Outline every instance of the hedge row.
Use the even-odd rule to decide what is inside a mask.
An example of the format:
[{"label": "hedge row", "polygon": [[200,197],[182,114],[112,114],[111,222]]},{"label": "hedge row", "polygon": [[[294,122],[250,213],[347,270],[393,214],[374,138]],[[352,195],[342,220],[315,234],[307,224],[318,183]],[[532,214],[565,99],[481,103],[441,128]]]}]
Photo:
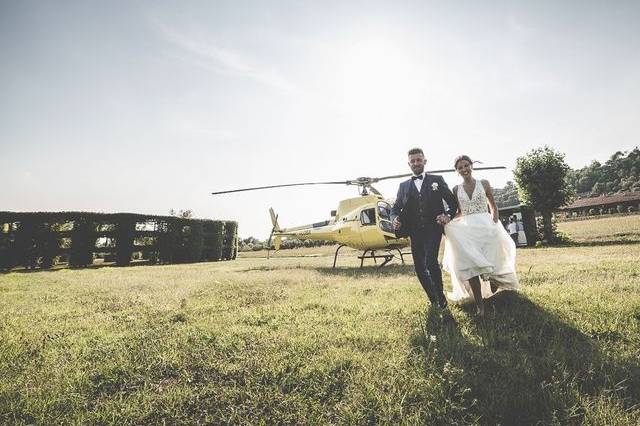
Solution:
[{"label": "hedge row", "polygon": [[158,216],[123,213],[109,214],[86,212],[0,212],[0,269],[7,270],[17,267],[48,269],[57,263],[67,263],[72,267],[91,266],[96,258],[103,258],[105,262],[111,261],[120,266],[128,266],[134,257],[152,263],[171,263],[228,260],[236,258],[238,245],[237,222],[180,218],[172,216]]}]

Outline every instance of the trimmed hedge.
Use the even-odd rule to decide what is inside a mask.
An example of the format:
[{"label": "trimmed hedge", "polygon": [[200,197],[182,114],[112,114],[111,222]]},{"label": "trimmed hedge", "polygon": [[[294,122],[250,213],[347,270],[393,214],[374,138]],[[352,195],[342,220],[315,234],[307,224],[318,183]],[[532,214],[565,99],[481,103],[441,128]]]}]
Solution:
[{"label": "trimmed hedge", "polygon": [[91,218],[79,216],[73,220],[73,228],[71,232],[71,247],[69,253],[69,266],[76,267],[85,267],[93,264],[93,257],[97,236],[96,223]]},{"label": "trimmed hedge", "polygon": [[205,239],[205,251],[206,255],[215,260],[220,260],[223,258],[224,238],[224,230],[225,222],[221,221],[213,221],[206,226],[205,231],[206,238]]},{"label": "trimmed hedge", "polygon": [[237,230],[238,226],[237,222],[226,222],[225,225],[224,239],[223,250],[223,259],[227,260],[231,260],[236,259],[238,251],[238,237]]},{"label": "trimmed hedge", "polygon": [[[203,225],[202,221],[194,221],[189,225],[190,231],[188,234],[185,242],[185,246],[187,257],[187,261],[192,262],[196,262],[202,260],[206,260],[202,258],[204,244]],[[211,260],[217,260],[216,258]]]},{"label": "trimmed hedge", "polygon": [[177,245],[181,238],[181,232],[182,227],[180,224],[180,219],[171,217],[159,221],[158,226],[157,246],[158,252],[158,262],[163,264],[174,263],[178,249]]},{"label": "trimmed hedge", "polygon": [[136,218],[125,214],[121,214],[117,216],[115,233],[116,249],[115,259],[118,266],[126,266],[130,264],[132,255],[134,250],[133,243],[136,232]]},{"label": "trimmed hedge", "polygon": [[49,269],[60,259],[67,259],[70,267],[85,267],[93,264],[94,258],[102,256],[105,261],[112,260],[119,266],[130,265],[134,251],[136,257],[151,263],[165,263],[211,261],[234,259],[237,251],[237,222],[195,219],[186,219],[170,216],[160,216],[123,213],[109,214],[86,212],[0,212],[0,270],[8,270],[20,266],[30,269],[37,268]]},{"label": "trimmed hedge", "polygon": [[36,245],[37,231],[37,222],[32,220],[23,220],[18,226],[15,238],[14,247],[15,247],[17,264],[29,269],[35,268],[37,261]]}]

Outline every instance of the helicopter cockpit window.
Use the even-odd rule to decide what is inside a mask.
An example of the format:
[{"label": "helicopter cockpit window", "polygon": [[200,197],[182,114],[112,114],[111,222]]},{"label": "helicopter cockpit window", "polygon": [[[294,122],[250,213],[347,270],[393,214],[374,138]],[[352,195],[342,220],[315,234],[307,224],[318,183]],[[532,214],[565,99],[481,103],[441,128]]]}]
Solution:
[{"label": "helicopter cockpit window", "polygon": [[372,225],[375,225],[375,209],[371,208],[373,209],[367,209],[362,211],[360,217],[362,226]]},{"label": "helicopter cockpit window", "polygon": [[391,211],[390,206],[389,204],[380,202],[379,204],[378,202],[378,209],[381,220],[382,219],[390,220]]}]

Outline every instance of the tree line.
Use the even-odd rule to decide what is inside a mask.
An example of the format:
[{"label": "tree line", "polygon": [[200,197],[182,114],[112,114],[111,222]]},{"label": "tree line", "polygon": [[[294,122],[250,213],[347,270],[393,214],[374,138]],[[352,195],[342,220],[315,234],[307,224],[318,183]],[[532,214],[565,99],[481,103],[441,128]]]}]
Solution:
[{"label": "tree line", "polygon": [[569,183],[575,190],[579,196],[596,196],[607,194],[622,192],[631,192],[640,191],[640,149],[636,146],[633,150],[624,152],[620,151],[615,152],[604,164],[594,160],[591,164],[581,169],[570,171],[567,178]]},{"label": "tree line", "polygon": [[[569,169],[566,178],[566,182],[572,189],[575,196],[580,198],[591,197],[622,192],[633,192],[640,191],[640,149],[636,147],[630,151],[617,151],[603,164],[595,160],[590,164],[580,169]],[[514,182],[508,181],[504,188],[493,188],[494,197],[499,208],[520,204],[517,187]]]}]

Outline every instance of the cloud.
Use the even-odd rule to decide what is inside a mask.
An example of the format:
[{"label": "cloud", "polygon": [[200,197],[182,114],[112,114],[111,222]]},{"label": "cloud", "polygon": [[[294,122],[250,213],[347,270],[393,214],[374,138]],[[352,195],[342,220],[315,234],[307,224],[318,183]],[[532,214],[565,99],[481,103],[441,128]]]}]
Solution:
[{"label": "cloud", "polygon": [[244,77],[265,85],[289,92],[293,91],[295,87],[274,69],[260,65],[246,55],[238,51],[222,47],[210,41],[201,40],[190,37],[171,28],[157,20],[153,20],[152,25],[165,39],[189,53],[193,63],[206,69],[219,74]]}]

